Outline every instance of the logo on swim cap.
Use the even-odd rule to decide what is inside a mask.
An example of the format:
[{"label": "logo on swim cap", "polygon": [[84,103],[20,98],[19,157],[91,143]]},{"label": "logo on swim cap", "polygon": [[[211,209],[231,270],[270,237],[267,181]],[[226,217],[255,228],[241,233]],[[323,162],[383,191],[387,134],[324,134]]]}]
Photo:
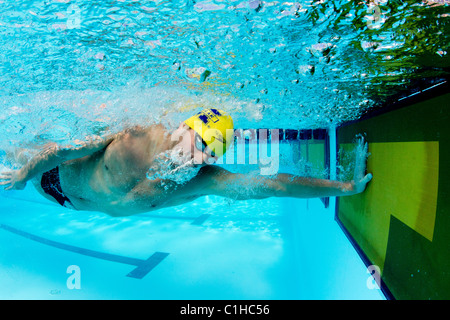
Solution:
[{"label": "logo on swim cap", "polygon": [[199,113],[199,119],[206,125],[211,121],[214,123],[218,122],[220,119],[217,117],[222,115],[221,114],[217,109],[210,109],[208,110],[204,110],[203,112]]}]

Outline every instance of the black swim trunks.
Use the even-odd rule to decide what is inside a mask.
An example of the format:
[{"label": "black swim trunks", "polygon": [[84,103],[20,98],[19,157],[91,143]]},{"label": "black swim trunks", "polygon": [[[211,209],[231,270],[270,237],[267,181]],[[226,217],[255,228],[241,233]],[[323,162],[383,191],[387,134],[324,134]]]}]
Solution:
[{"label": "black swim trunks", "polygon": [[60,181],[59,172],[59,168],[58,167],[46,172],[42,176],[41,182],[41,186],[45,193],[53,197],[62,206],[71,208],[73,205],[70,200],[62,191]]}]

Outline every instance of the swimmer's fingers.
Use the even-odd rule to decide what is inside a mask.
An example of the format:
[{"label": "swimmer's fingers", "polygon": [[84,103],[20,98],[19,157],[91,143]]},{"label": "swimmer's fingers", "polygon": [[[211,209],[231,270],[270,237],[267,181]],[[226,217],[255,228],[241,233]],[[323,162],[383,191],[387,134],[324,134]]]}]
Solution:
[{"label": "swimmer's fingers", "polygon": [[360,135],[357,138],[357,147],[356,147],[358,151],[363,153],[366,154],[368,153],[368,144],[365,140],[364,136]]},{"label": "swimmer's fingers", "polygon": [[356,148],[355,166],[354,173],[354,180],[358,180],[363,178],[365,174],[367,162],[367,159],[369,155],[368,150],[368,143],[364,141],[364,137],[360,137]]},{"label": "swimmer's fingers", "polygon": [[22,190],[24,189],[26,185],[26,180],[25,182],[18,179],[18,171],[10,171],[6,172],[3,172],[0,176],[0,180],[6,180],[4,181],[0,181],[0,186],[5,186],[4,189],[7,190],[15,189],[18,190]]},{"label": "swimmer's fingers", "polygon": [[10,190],[12,187],[10,178],[9,180],[0,182],[0,186],[5,186],[4,189],[6,190]]},{"label": "swimmer's fingers", "polygon": [[7,179],[11,178],[11,177],[13,173],[14,172],[8,171],[4,172],[0,174],[0,179]]},{"label": "swimmer's fingers", "polygon": [[366,141],[364,144],[364,149],[363,149],[365,154],[368,155],[368,144]]},{"label": "swimmer's fingers", "polygon": [[7,181],[0,182],[0,185],[4,185],[11,182],[12,179],[13,181],[13,173],[15,172],[4,172],[0,174],[0,180],[9,180]]},{"label": "swimmer's fingers", "polygon": [[[22,190],[25,188],[26,184],[27,183],[18,182],[7,181],[3,182],[0,182],[0,185],[5,185],[4,190]],[[7,186],[8,185],[10,186]]]}]

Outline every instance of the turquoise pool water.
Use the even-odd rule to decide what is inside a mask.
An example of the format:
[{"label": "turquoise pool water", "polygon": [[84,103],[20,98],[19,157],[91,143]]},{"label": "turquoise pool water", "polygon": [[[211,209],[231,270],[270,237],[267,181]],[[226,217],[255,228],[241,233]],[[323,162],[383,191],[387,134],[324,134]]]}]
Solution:
[{"label": "turquoise pool water", "polygon": [[[0,233],[2,243],[0,275],[2,280],[1,299],[293,299],[383,299],[380,291],[367,289],[368,274],[365,267],[335,222],[332,213],[322,209],[320,201],[310,201],[306,210],[306,201],[292,199],[281,201],[274,198],[263,202],[249,202],[230,209],[216,212],[200,225],[193,225],[192,221],[201,213],[194,209],[216,199],[203,199],[183,209],[182,218],[172,216],[180,214],[176,209],[159,212],[157,217],[138,216],[125,219],[115,219],[99,214],[74,212],[49,204],[2,198],[2,211],[9,211],[8,218],[2,218],[2,225],[66,245],[129,258],[146,260],[156,252],[170,253],[158,265],[141,279],[126,276],[137,267],[123,262],[111,261],[55,247],[15,233],[2,227]],[[79,288],[68,287],[67,283],[74,272],[67,269],[74,265],[79,267]]]},{"label": "turquoise pool water", "polygon": [[[111,2],[72,0],[24,1],[4,1],[0,2],[0,132],[1,168],[16,168],[20,165],[6,156],[19,147],[39,151],[47,143],[74,144],[93,135],[103,136],[134,125],[161,123],[172,129],[202,107],[218,107],[233,115],[236,128],[332,129],[344,122],[356,119],[367,110],[425,79],[432,82],[448,75],[448,28],[449,6],[445,0],[355,2],[342,0],[285,2],[281,1],[124,1]],[[334,198],[326,210],[319,199],[303,200],[289,198],[234,202],[218,197],[203,197],[188,205],[125,218],[113,218],[97,212],[75,212],[42,199],[30,185],[23,191],[0,191],[0,299],[384,299],[379,289],[374,288],[366,268],[334,220]],[[281,148],[281,172],[305,173],[305,162],[293,160],[289,153],[298,146],[285,144]],[[331,162],[331,176],[336,165]]]}]

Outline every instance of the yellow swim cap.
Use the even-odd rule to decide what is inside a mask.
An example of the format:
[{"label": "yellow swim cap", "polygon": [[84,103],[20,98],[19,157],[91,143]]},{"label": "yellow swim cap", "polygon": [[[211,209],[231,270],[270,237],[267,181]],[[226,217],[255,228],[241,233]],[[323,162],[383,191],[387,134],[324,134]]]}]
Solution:
[{"label": "yellow swim cap", "polygon": [[[200,112],[186,120],[185,123],[202,137],[203,140],[210,149],[220,156],[223,155],[231,144],[234,133],[233,121],[230,115],[221,110],[210,108],[212,109],[206,109]],[[218,147],[219,146],[218,141],[222,143],[223,153],[219,152]]]}]

